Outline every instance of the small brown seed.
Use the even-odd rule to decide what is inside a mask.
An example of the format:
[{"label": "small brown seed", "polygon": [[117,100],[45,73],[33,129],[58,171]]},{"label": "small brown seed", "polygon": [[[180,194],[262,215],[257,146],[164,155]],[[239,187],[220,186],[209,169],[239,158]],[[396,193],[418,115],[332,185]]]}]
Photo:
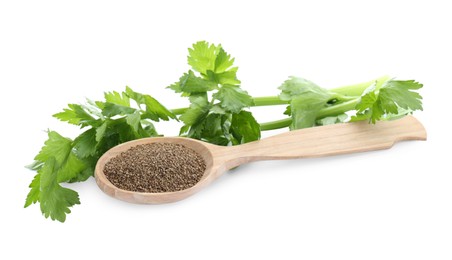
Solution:
[{"label": "small brown seed", "polygon": [[117,156],[109,160],[104,167],[104,173],[108,180],[115,186],[121,189],[132,191],[154,193],[180,191],[191,187],[198,183],[206,170],[206,164],[203,158],[195,151],[181,144],[165,143],[152,143],[135,146],[123,152]]}]

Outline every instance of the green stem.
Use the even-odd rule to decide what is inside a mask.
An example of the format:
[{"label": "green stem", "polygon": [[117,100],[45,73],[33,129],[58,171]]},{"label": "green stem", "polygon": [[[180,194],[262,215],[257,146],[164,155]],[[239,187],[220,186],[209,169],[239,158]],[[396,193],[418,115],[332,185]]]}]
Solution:
[{"label": "green stem", "polygon": [[[359,101],[361,99],[358,98],[345,102],[329,107],[327,107],[319,111],[317,118],[319,119],[330,116],[336,116],[338,115],[354,109],[356,105]],[[260,123],[260,126],[262,131],[273,130],[290,126],[292,122],[292,118],[287,118],[279,120],[262,123]]]},{"label": "green stem", "polygon": [[292,123],[292,119],[290,118],[286,118],[284,119],[273,121],[262,123],[260,123],[260,127],[261,131],[273,130],[282,128],[287,127]]},{"label": "green stem", "polygon": [[352,100],[345,102],[332,106],[321,109],[317,115],[318,120],[319,119],[330,116],[336,116],[351,110],[355,109],[356,104],[360,101],[360,97]]},{"label": "green stem", "polygon": [[280,105],[287,104],[290,102],[288,101],[281,100],[278,96],[266,96],[264,97],[253,97],[254,106],[261,106]]},{"label": "green stem", "polygon": [[[260,106],[264,106],[279,105],[287,104],[290,102],[281,100],[278,96],[265,96],[263,97],[253,97],[253,103],[252,107]],[[186,107],[182,108],[171,109],[171,111],[176,115],[180,115],[184,113],[188,108]]]},{"label": "green stem", "polygon": [[371,81],[360,83],[357,84],[344,86],[332,89],[330,90],[333,92],[346,96],[361,96],[365,89],[375,82],[380,83],[380,84],[385,82],[390,79],[390,77],[386,75]]}]

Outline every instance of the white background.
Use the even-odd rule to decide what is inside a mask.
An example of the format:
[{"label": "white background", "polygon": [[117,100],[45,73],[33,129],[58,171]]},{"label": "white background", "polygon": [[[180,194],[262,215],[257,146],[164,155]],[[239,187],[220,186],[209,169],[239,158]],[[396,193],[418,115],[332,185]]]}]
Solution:
[{"label": "white background", "polygon": [[[451,78],[452,66],[451,15],[445,1],[191,1],[40,1],[1,1],[0,20],[1,151],[1,212],[0,217],[1,259],[328,259],[452,259],[452,175],[450,160]],[[276,95],[278,85],[290,75],[305,77],[327,88],[369,80],[387,74],[403,79],[415,79],[423,83],[424,111],[416,114],[428,130],[428,142],[402,142],[389,150],[328,158],[253,163],[226,174],[211,186],[187,200],[172,204],[152,206],[134,205],[112,199],[101,192],[92,178],[84,183],[67,185],[79,192],[82,204],[75,206],[64,224],[44,219],[36,205],[23,210],[24,200],[34,173],[22,167],[31,162],[46,138],[45,130],[49,128],[74,138],[80,130],[50,117],[69,103],[83,102],[84,98],[101,99],[104,91],[123,90],[126,85],[154,96],[168,107],[183,107],[187,102],[165,88],[189,68],[186,64],[187,48],[199,39],[221,44],[236,59],[243,88],[254,96]],[[282,108],[253,109],[260,122],[281,118]],[[179,124],[156,124],[161,133],[175,135]]]}]

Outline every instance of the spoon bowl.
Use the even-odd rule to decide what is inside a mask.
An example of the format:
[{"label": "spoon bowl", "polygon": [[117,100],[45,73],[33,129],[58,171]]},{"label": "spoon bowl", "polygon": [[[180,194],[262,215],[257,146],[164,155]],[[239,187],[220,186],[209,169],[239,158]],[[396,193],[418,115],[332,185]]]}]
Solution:
[{"label": "spoon bowl", "polygon": [[[98,185],[104,192],[113,197],[129,202],[144,204],[157,204],[173,202],[183,199],[193,194],[203,187],[210,183],[215,175],[213,174],[214,158],[211,150],[213,145],[193,139],[180,137],[149,137],[127,142],[114,147],[105,153],[99,160],[96,166],[95,175],[96,181]],[[104,165],[111,159],[137,145],[150,144],[152,143],[169,143],[180,144],[190,148],[200,155],[204,160],[206,164],[206,168],[203,175],[197,184],[189,188],[183,190],[172,192],[151,193],[130,191],[118,188],[111,183],[106,177],[104,173]]]},{"label": "spoon bowl", "polygon": [[[345,123],[304,129],[292,131],[242,145],[226,147],[207,143],[194,139],[179,137],[156,137],[140,139],[124,143],[114,147],[105,153],[98,161],[95,170],[95,176],[96,182],[102,191],[115,198],[128,202],[144,204],[158,204],[179,201],[192,195],[209,184],[228,170],[245,163],[253,161],[318,157],[368,151],[386,149],[392,147],[395,142],[406,140],[426,140],[426,131],[422,124],[415,118],[410,115],[393,121],[383,121],[373,125],[366,122]],[[124,190],[113,185],[106,177],[104,173],[105,164],[112,158],[135,146],[149,143],[174,143],[183,145],[197,152],[205,160],[206,168],[202,177],[198,183],[191,187],[180,191],[156,193],[139,192]]]}]

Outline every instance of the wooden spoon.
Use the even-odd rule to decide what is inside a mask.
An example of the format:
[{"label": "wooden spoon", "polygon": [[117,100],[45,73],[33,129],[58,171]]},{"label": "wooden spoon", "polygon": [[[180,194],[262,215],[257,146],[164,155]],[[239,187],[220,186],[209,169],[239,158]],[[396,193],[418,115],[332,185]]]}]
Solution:
[{"label": "wooden spoon", "polygon": [[[99,188],[109,195],[118,199],[133,203],[152,204],[167,203],[181,200],[197,192],[220,176],[229,169],[248,162],[263,160],[271,160],[316,157],[335,155],[384,149],[392,147],[395,142],[406,140],[426,140],[426,132],[422,124],[415,117],[408,116],[394,121],[381,121],[374,125],[362,122],[338,124],[304,129],[288,132],[253,142],[237,146],[223,147],[192,139],[179,137],[154,137],[135,140],[113,147],[100,158],[95,168],[95,178]],[[195,185],[190,188],[176,192],[150,193],[128,191],[115,187],[106,177],[103,172],[105,164],[112,158],[134,146],[153,142],[168,143],[176,143],[184,145],[196,151],[204,158],[207,167],[201,180]]]}]

